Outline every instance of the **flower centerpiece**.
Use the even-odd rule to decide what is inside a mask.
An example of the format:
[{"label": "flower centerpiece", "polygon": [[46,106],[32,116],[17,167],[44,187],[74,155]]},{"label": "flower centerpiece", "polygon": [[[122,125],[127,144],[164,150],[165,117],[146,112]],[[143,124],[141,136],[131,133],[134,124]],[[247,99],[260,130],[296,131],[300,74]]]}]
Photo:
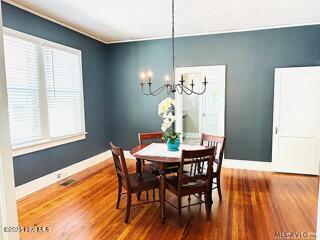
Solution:
[{"label": "flower centerpiece", "polygon": [[163,123],[162,124],[161,129],[163,132],[163,139],[167,144],[169,152],[170,151],[177,151],[179,150],[180,142],[180,134],[175,132],[175,117],[174,113],[175,107],[175,100],[170,97],[169,97],[165,99],[158,105],[158,112],[159,116],[163,119]]}]

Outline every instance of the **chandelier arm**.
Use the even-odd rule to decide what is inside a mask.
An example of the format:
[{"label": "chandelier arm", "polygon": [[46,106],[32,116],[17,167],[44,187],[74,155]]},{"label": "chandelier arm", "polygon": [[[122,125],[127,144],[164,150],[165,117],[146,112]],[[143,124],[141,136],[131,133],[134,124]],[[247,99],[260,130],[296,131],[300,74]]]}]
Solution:
[{"label": "chandelier arm", "polygon": [[191,95],[194,93],[190,92],[189,93],[185,91],[184,92],[185,94],[190,96]]},{"label": "chandelier arm", "polygon": [[142,86],[142,93],[145,95],[150,96],[154,96],[158,95],[161,91],[158,90],[162,89],[161,90],[165,87],[163,86],[161,87],[156,90],[157,91],[152,92],[151,90],[151,86],[149,84],[149,92],[145,92],[144,89],[144,85],[140,85]]},{"label": "chandelier arm", "polygon": [[145,92],[144,89],[144,84],[141,85],[142,92],[144,95],[151,96],[152,95],[150,91],[148,92],[150,93]]},{"label": "chandelier arm", "polygon": [[[181,95],[183,92],[183,86],[180,84],[176,84],[176,91]],[[180,88],[180,92],[179,90]]]},{"label": "chandelier arm", "polygon": [[190,89],[184,85],[182,85],[182,89],[184,93],[188,95],[192,95],[193,94],[193,90]]},{"label": "chandelier arm", "polygon": [[[191,89],[184,85],[179,84],[180,86],[180,87],[185,94],[190,95],[194,94],[198,95],[202,95],[206,90],[206,85],[204,85],[204,87],[202,91],[203,92],[197,92]],[[187,89],[188,91],[185,90]]]},{"label": "chandelier arm", "polygon": [[154,91],[152,93],[151,88],[151,87],[149,84],[149,91],[152,96],[155,96],[161,93],[166,86],[164,85],[160,87]]},{"label": "chandelier arm", "polygon": [[[188,87],[183,84],[179,84],[181,89],[182,89],[182,92],[187,93],[185,94],[191,95],[193,93],[193,90],[189,89]],[[184,90],[186,89],[189,91]],[[191,94],[187,94],[189,93],[191,93]]]},{"label": "chandelier arm", "polygon": [[204,85],[204,87],[202,91],[203,92],[192,92],[197,95],[201,95],[205,93],[206,89],[206,85]]},{"label": "chandelier arm", "polygon": [[167,95],[169,95],[172,91],[173,87],[172,89],[172,85],[167,85]]},{"label": "chandelier arm", "polygon": [[174,82],[171,86],[171,92],[174,93],[177,91],[177,86]]},{"label": "chandelier arm", "polygon": [[175,91],[179,93],[177,94],[181,94],[182,93],[178,90],[180,89],[181,90],[180,86],[181,85],[177,84],[175,86]]}]

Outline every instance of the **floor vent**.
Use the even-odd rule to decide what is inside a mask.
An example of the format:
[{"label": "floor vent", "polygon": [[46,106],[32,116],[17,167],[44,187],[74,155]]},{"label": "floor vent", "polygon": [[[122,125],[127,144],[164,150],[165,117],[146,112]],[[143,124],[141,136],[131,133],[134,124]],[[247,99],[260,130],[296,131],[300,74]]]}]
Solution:
[{"label": "floor vent", "polygon": [[77,181],[74,179],[70,179],[66,181],[60,184],[60,185],[65,186],[71,185],[73,183]]}]

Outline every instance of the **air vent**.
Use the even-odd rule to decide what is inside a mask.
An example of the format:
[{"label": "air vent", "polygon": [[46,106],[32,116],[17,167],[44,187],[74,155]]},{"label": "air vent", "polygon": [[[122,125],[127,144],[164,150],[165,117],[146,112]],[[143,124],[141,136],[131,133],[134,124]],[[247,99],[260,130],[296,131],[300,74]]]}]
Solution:
[{"label": "air vent", "polygon": [[74,179],[70,179],[66,181],[60,184],[60,185],[65,186],[71,185],[73,183],[77,181]]}]

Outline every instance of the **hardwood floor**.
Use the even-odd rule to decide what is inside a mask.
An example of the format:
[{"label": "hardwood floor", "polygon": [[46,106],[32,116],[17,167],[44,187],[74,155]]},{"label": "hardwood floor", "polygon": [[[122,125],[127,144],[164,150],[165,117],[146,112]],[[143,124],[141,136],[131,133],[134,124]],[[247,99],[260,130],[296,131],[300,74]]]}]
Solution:
[{"label": "hardwood floor", "polygon": [[[183,209],[180,219],[175,209],[167,204],[167,219],[165,224],[161,224],[159,203],[136,206],[132,207],[129,225],[124,223],[125,200],[122,200],[119,211],[115,209],[117,193],[117,183],[113,163],[111,159],[70,177],[78,181],[66,187],[55,184],[28,197],[18,201],[19,222],[20,226],[47,226],[51,228],[51,233],[21,233],[21,239],[52,239],[56,240],[75,239],[91,240],[104,239],[164,239],[168,240],[185,239],[274,239],[275,232],[315,232],[316,226],[318,186],[318,178],[309,176],[282,174],[244,170],[222,169],[222,179],[223,199],[220,203],[216,190],[213,194],[213,203],[211,221],[206,220],[204,205]],[[134,170],[135,160],[128,160],[129,169]],[[174,196],[167,192],[167,199],[174,202]]]}]

